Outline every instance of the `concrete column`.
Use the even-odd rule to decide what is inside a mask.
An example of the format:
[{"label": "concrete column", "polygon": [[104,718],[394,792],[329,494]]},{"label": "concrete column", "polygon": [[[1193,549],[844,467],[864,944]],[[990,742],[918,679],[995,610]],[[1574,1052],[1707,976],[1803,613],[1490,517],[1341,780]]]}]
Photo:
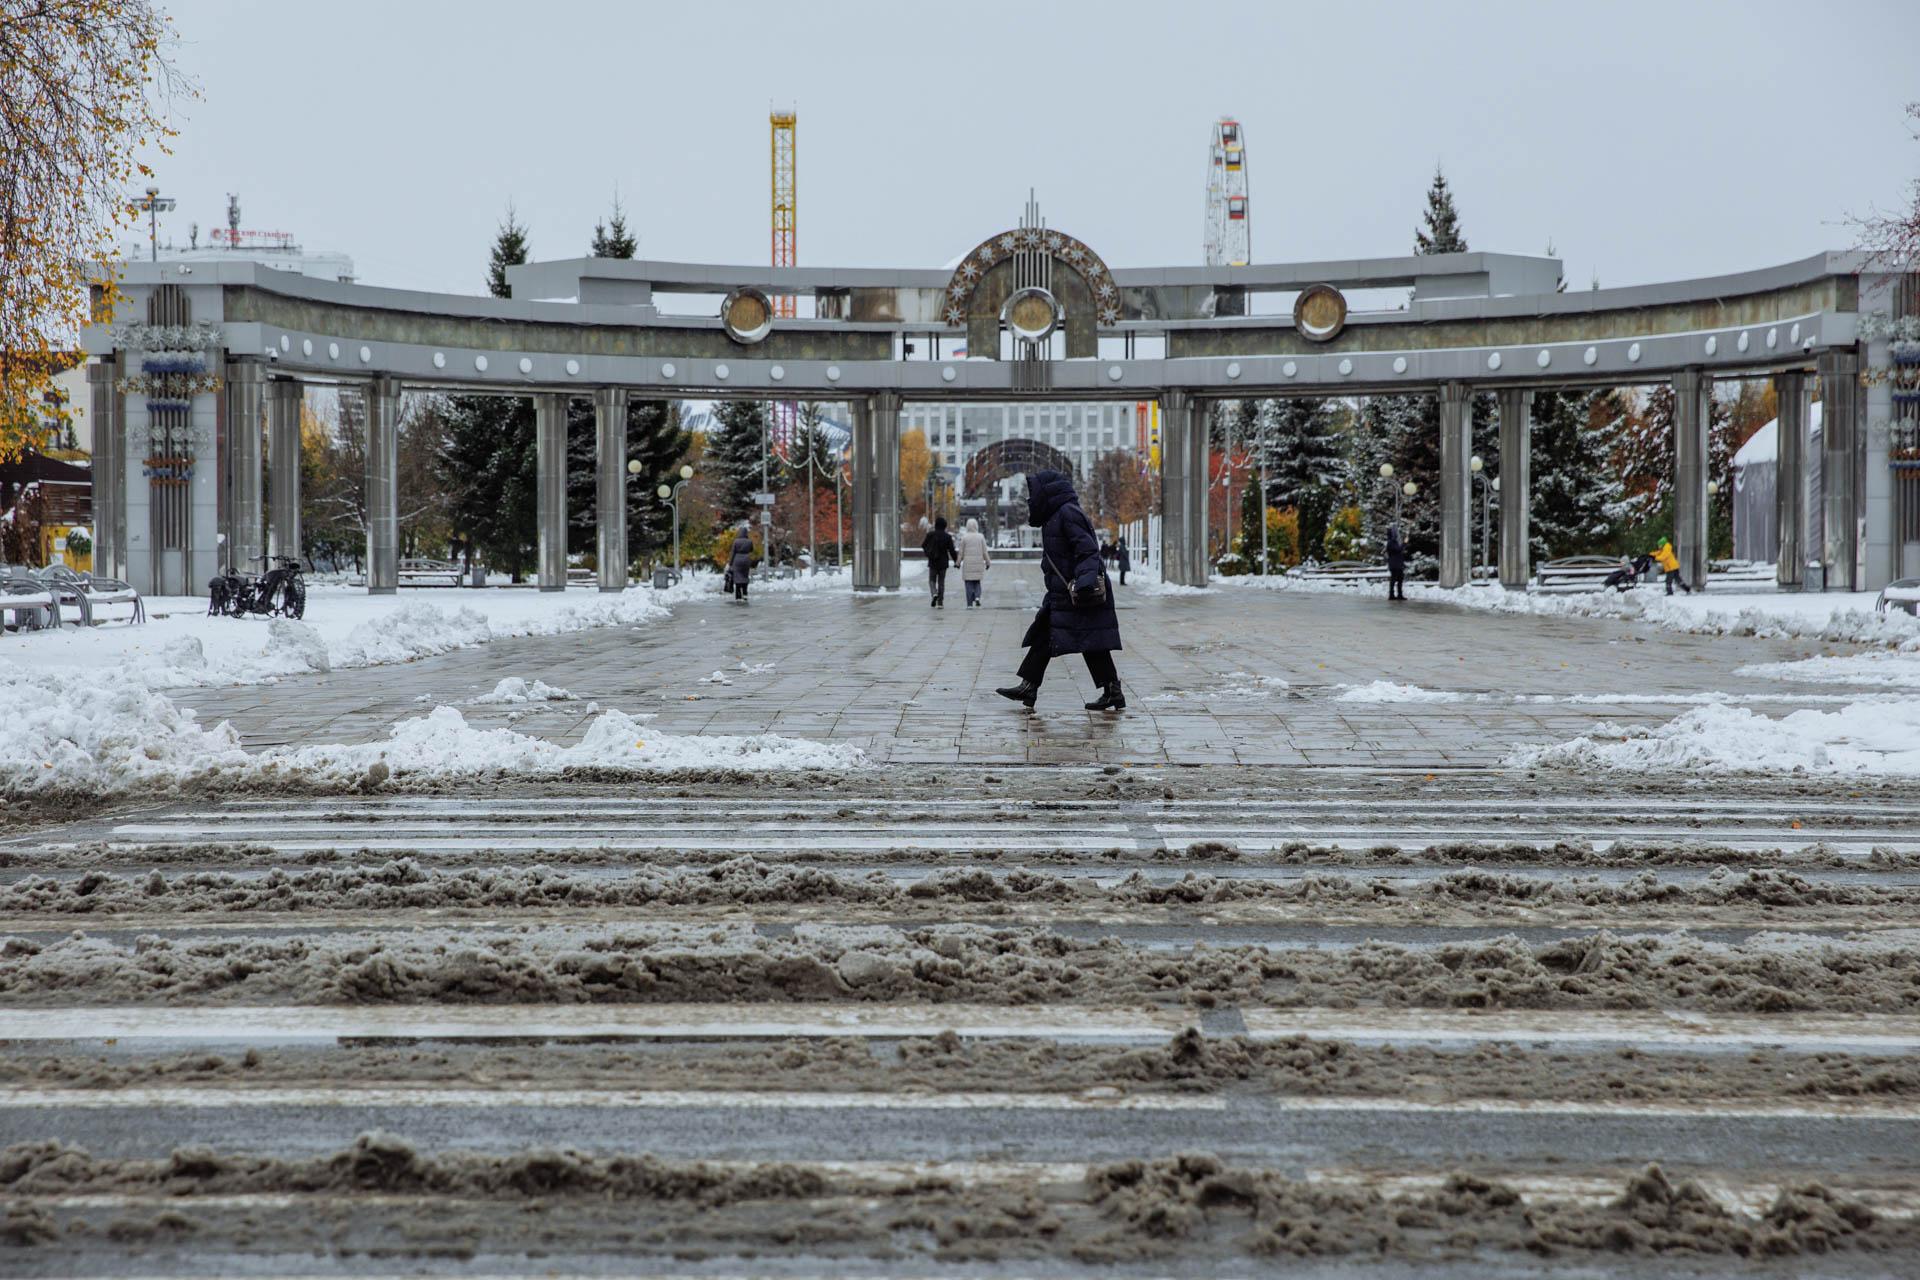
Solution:
[{"label": "concrete column", "polygon": [[566,474],[568,397],[560,393],[541,393],[534,397],[536,424],[536,461],[537,573],[538,588],[542,591],[564,591],[567,579],[566,541]]},{"label": "concrete column", "polygon": [[268,382],[266,389],[269,481],[268,546],[270,556],[302,557],[300,460],[301,456],[300,418],[304,387],[296,380],[276,379]]},{"label": "concrete column", "polygon": [[372,380],[366,388],[367,438],[366,466],[367,494],[366,579],[369,594],[394,594],[398,586],[397,471],[397,445],[400,387],[397,380],[383,377]]},{"label": "concrete column", "polygon": [[1825,517],[1823,560],[1827,590],[1864,590],[1866,433],[1862,410],[1861,361],[1857,350],[1822,351],[1817,360],[1822,399],[1822,481]]},{"label": "concrete column", "polygon": [[94,546],[93,571],[100,577],[125,579],[127,572],[126,538],[127,516],[126,468],[127,445],[124,424],[124,398],[115,388],[117,357],[112,356],[86,366],[90,397],[89,407],[92,447],[92,513]]},{"label": "concrete column", "polygon": [[1204,413],[1196,409],[1190,392],[1168,391],[1160,397],[1162,466],[1161,511],[1162,545],[1160,549],[1163,580],[1184,585],[1205,586],[1208,581],[1208,453]]},{"label": "concrete column", "polygon": [[1510,388],[1498,392],[1500,447],[1498,507],[1500,512],[1498,564],[1501,584],[1509,590],[1525,590],[1531,577],[1530,548],[1530,440],[1534,391]]},{"label": "concrete column", "polygon": [[596,439],[596,491],[598,586],[602,592],[618,592],[626,589],[629,571],[627,525],[627,431],[629,392],[623,388],[600,388],[594,395]]},{"label": "concrete column", "polygon": [[1674,373],[1672,382],[1675,399],[1674,486],[1674,548],[1683,581],[1697,591],[1706,589],[1708,557],[1708,435],[1711,418],[1711,380],[1697,367]]},{"label": "concrete column", "polygon": [[230,490],[228,497],[222,566],[230,564],[242,572],[264,571],[262,421],[265,381],[263,365],[251,358],[228,363],[226,408]]},{"label": "concrete column", "polygon": [[1809,392],[1805,372],[1791,371],[1774,375],[1773,382],[1778,406],[1776,492],[1778,538],[1777,559],[1777,584],[1783,589],[1800,589],[1804,584],[1805,551],[1802,541],[1805,513],[1805,467],[1807,426],[1809,415]]},{"label": "concrete column", "polygon": [[1470,583],[1473,546],[1471,515],[1471,389],[1465,382],[1443,382],[1438,395],[1440,442],[1440,530],[1439,585],[1444,588],[1457,588]]},{"label": "concrete column", "polygon": [[900,529],[899,426],[901,399],[896,393],[882,391],[853,405],[853,459],[854,587],[855,591],[898,590],[900,583]]}]

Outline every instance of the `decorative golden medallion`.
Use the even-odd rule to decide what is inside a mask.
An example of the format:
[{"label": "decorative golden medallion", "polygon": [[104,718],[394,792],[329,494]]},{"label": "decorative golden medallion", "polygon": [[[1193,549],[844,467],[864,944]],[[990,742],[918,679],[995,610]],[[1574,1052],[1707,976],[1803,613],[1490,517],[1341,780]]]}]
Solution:
[{"label": "decorative golden medallion", "polygon": [[1347,315],[1347,302],[1338,289],[1326,284],[1315,284],[1298,294],[1293,311],[1295,327],[1302,337],[1314,342],[1329,342],[1343,330]]}]

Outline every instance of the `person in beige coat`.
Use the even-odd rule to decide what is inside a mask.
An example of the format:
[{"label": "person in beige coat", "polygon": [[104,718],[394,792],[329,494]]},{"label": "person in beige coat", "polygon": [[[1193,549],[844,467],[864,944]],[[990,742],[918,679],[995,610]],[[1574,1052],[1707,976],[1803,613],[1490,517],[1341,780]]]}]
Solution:
[{"label": "person in beige coat", "polygon": [[965,590],[967,608],[980,606],[982,580],[991,562],[985,537],[979,530],[977,519],[969,518],[959,543],[958,558]]}]

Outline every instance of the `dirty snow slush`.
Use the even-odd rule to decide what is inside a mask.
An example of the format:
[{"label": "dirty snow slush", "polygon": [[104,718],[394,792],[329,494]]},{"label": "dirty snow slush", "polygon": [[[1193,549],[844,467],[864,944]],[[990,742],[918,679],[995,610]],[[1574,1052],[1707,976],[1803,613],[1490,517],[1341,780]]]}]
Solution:
[{"label": "dirty snow slush", "polygon": [[425,794],[201,800],[51,822],[40,805],[0,842],[0,1256],[8,1275],[648,1274],[681,1276],[1662,1275],[1896,1276],[1920,1267],[1920,902],[1919,788],[1714,785],[1623,808],[1565,778],[1074,769],[1085,803],[1059,803],[1060,772],[1002,770],[992,800],[962,807],[939,772],[775,781],[734,813],[735,778]]}]

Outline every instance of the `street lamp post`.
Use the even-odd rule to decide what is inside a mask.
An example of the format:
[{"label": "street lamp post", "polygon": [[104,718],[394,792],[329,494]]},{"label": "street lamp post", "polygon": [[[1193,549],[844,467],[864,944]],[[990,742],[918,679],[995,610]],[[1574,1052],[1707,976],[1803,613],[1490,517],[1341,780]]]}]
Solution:
[{"label": "street lamp post", "polygon": [[[1493,506],[1498,505],[1500,497],[1500,480],[1499,476],[1493,476],[1489,482],[1490,493],[1488,498],[1485,518],[1487,531],[1486,536],[1490,541],[1492,513]],[[1488,560],[1490,572],[1494,571],[1491,561],[1491,551],[1484,551],[1484,557]],[[1499,577],[1498,572],[1492,572],[1496,581]]]},{"label": "street lamp post", "polygon": [[1482,552],[1481,561],[1483,568],[1488,564],[1490,553],[1490,542],[1491,496],[1489,482],[1497,487],[1497,482],[1485,472],[1483,459],[1478,455],[1474,455],[1470,458],[1469,465],[1472,475],[1480,481],[1482,501]]},{"label": "street lamp post", "polygon": [[[674,568],[673,575],[676,583],[681,577],[680,526],[678,504],[680,490],[689,482],[695,472],[691,465],[681,465],[677,482],[670,484],[664,483],[658,486],[656,491],[657,497],[670,504],[672,515],[672,543]],[[641,465],[637,459],[628,463],[629,472],[636,475],[641,471]]]}]

